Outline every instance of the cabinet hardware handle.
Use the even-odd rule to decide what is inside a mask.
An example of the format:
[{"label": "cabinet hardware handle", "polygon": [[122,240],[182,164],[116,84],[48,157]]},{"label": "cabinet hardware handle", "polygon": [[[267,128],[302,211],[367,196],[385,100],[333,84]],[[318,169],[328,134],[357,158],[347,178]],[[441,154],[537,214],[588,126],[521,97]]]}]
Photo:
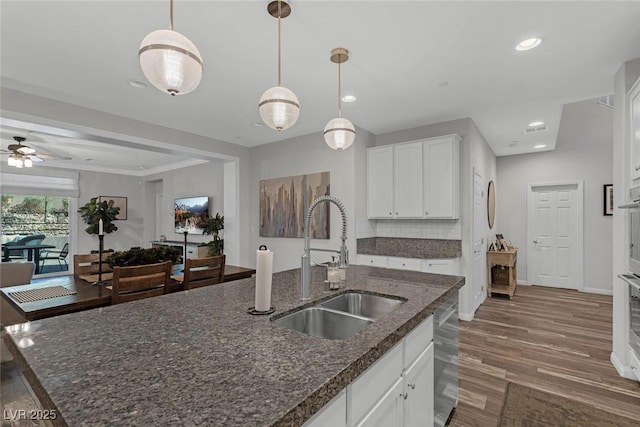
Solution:
[{"label": "cabinet hardware handle", "polygon": [[533,240],[533,243],[536,244],[538,243],[538,240]]},{"label": "cabinet hardware handle", "polygon": [[402,393],[400,393],[400,396],[405,400],[407,399],[408,395],[408,393],[406,392]]},{"label": "cabinet hardware handle", "polygon": [[407,385],[413,390],[415,390],[416,385],[415,382]]},{"label": "cabinet hardware handle", "polygon": [[640,170],[640,166],[636,166],[635,168],[635,172],[636,171]]},{"label": "cabinet hardware handle", "polygon": [[398,215],[398,212],[394,213],[397,215]]}]

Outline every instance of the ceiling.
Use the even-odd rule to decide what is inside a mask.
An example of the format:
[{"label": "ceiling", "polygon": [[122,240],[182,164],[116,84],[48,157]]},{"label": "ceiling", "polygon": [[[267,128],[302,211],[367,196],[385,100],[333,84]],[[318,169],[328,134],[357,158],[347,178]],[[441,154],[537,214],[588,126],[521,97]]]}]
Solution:
[{"label": "ceiling", "polygon": [[[193,93],[172,97],[152,87],[136,88],[127,83],[131,80],[145,82],[136,57],[141,40],[151,31],[169,27],[169,0],[123,1],[1,1],[1,84],[5,87],[249,147],[322,131],[326,123],[336,115],[337,66],[328,60],[331,49],[345,46],[350,52],[350,60],[342,66],[342,94],[354,94],[358,101],[343,105],[343,116],[375,135],[470,116],[498,156],[530,152],[540,143],[553,150],[564,103],[596,98],[613,93],[613,76],[623,62],[640,56],[640,1],[495,2],[473,1],[291,1],[293,13],[282,22],[282,84],[295,92],[301,103],[301,115],[295,126],[281,133],[260,125],[257,102],[264,91],[277,83],[277,21],[265,12],[267,1],[175,1],[174,29],[188,37],[200,50],[205,66],[203,80]],[[152,156],[143,152],[116,154],[121,147],[100,148],[103,143],[32,132],[33,142],[55,154],[71,156],[74,162],[87,166],[86,157],[109,164],[126,158],[132,164],[121,167],[134,173],[188,160],[189,156],[164,153]],[[520,53],[513,48],[519,41],[537,35],[544,40],[538,48]],[[2,149],[12,141],[6,137],[23,126],[2,122]],[[530,134],[523,133],[529,122],[543,120],[549,130]],[[50,166],[66,161],[47,161]]]}]

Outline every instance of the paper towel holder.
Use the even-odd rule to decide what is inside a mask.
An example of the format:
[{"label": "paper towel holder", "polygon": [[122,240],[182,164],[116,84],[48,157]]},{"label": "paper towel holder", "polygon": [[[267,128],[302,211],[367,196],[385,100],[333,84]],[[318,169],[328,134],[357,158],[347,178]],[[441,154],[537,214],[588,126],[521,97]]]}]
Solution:
[{"label": "paper towel holder", "polygon": [[[256,310],[255,306],[247,309],[247,312],[252,315],[267,315],[271,314],[275,312],[275,308],[271,307],[267,310],[266,311],[262,311]],[[258,249],[261,250],[268,250],[267,246],[263,244],[264,245],[260,245]]]}]

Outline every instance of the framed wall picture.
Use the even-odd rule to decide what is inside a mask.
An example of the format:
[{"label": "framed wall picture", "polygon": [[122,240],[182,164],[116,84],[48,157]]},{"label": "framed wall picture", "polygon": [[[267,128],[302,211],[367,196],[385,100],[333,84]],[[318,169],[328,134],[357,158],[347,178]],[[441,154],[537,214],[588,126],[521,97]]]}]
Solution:
[{"label": "framed wall picture", "polygon": [[115,218],[118,220],[127,220],[127,197],[111,196],[99,196],[99,202],[113,200],[114,204],[114,207],[119,207],[120,209],[118,216]]},{"label": "framed wall picture", "polygon": [[613,215],[613,186],[612,184],[608,184],[603,186],[603,215],[608,216]]}]

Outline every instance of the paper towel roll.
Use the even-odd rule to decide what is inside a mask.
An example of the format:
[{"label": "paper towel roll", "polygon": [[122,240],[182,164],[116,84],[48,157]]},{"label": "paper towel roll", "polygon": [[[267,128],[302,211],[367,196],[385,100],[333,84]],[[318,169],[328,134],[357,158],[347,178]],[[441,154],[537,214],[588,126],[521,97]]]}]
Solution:
[{"label": "paper towel roll", "polygon": [[257,261],[256,266],[255,311],[268,311],[270,308],[271,293],[273,266],[273,252],[263,245],[257,250],[256,257]]}]

